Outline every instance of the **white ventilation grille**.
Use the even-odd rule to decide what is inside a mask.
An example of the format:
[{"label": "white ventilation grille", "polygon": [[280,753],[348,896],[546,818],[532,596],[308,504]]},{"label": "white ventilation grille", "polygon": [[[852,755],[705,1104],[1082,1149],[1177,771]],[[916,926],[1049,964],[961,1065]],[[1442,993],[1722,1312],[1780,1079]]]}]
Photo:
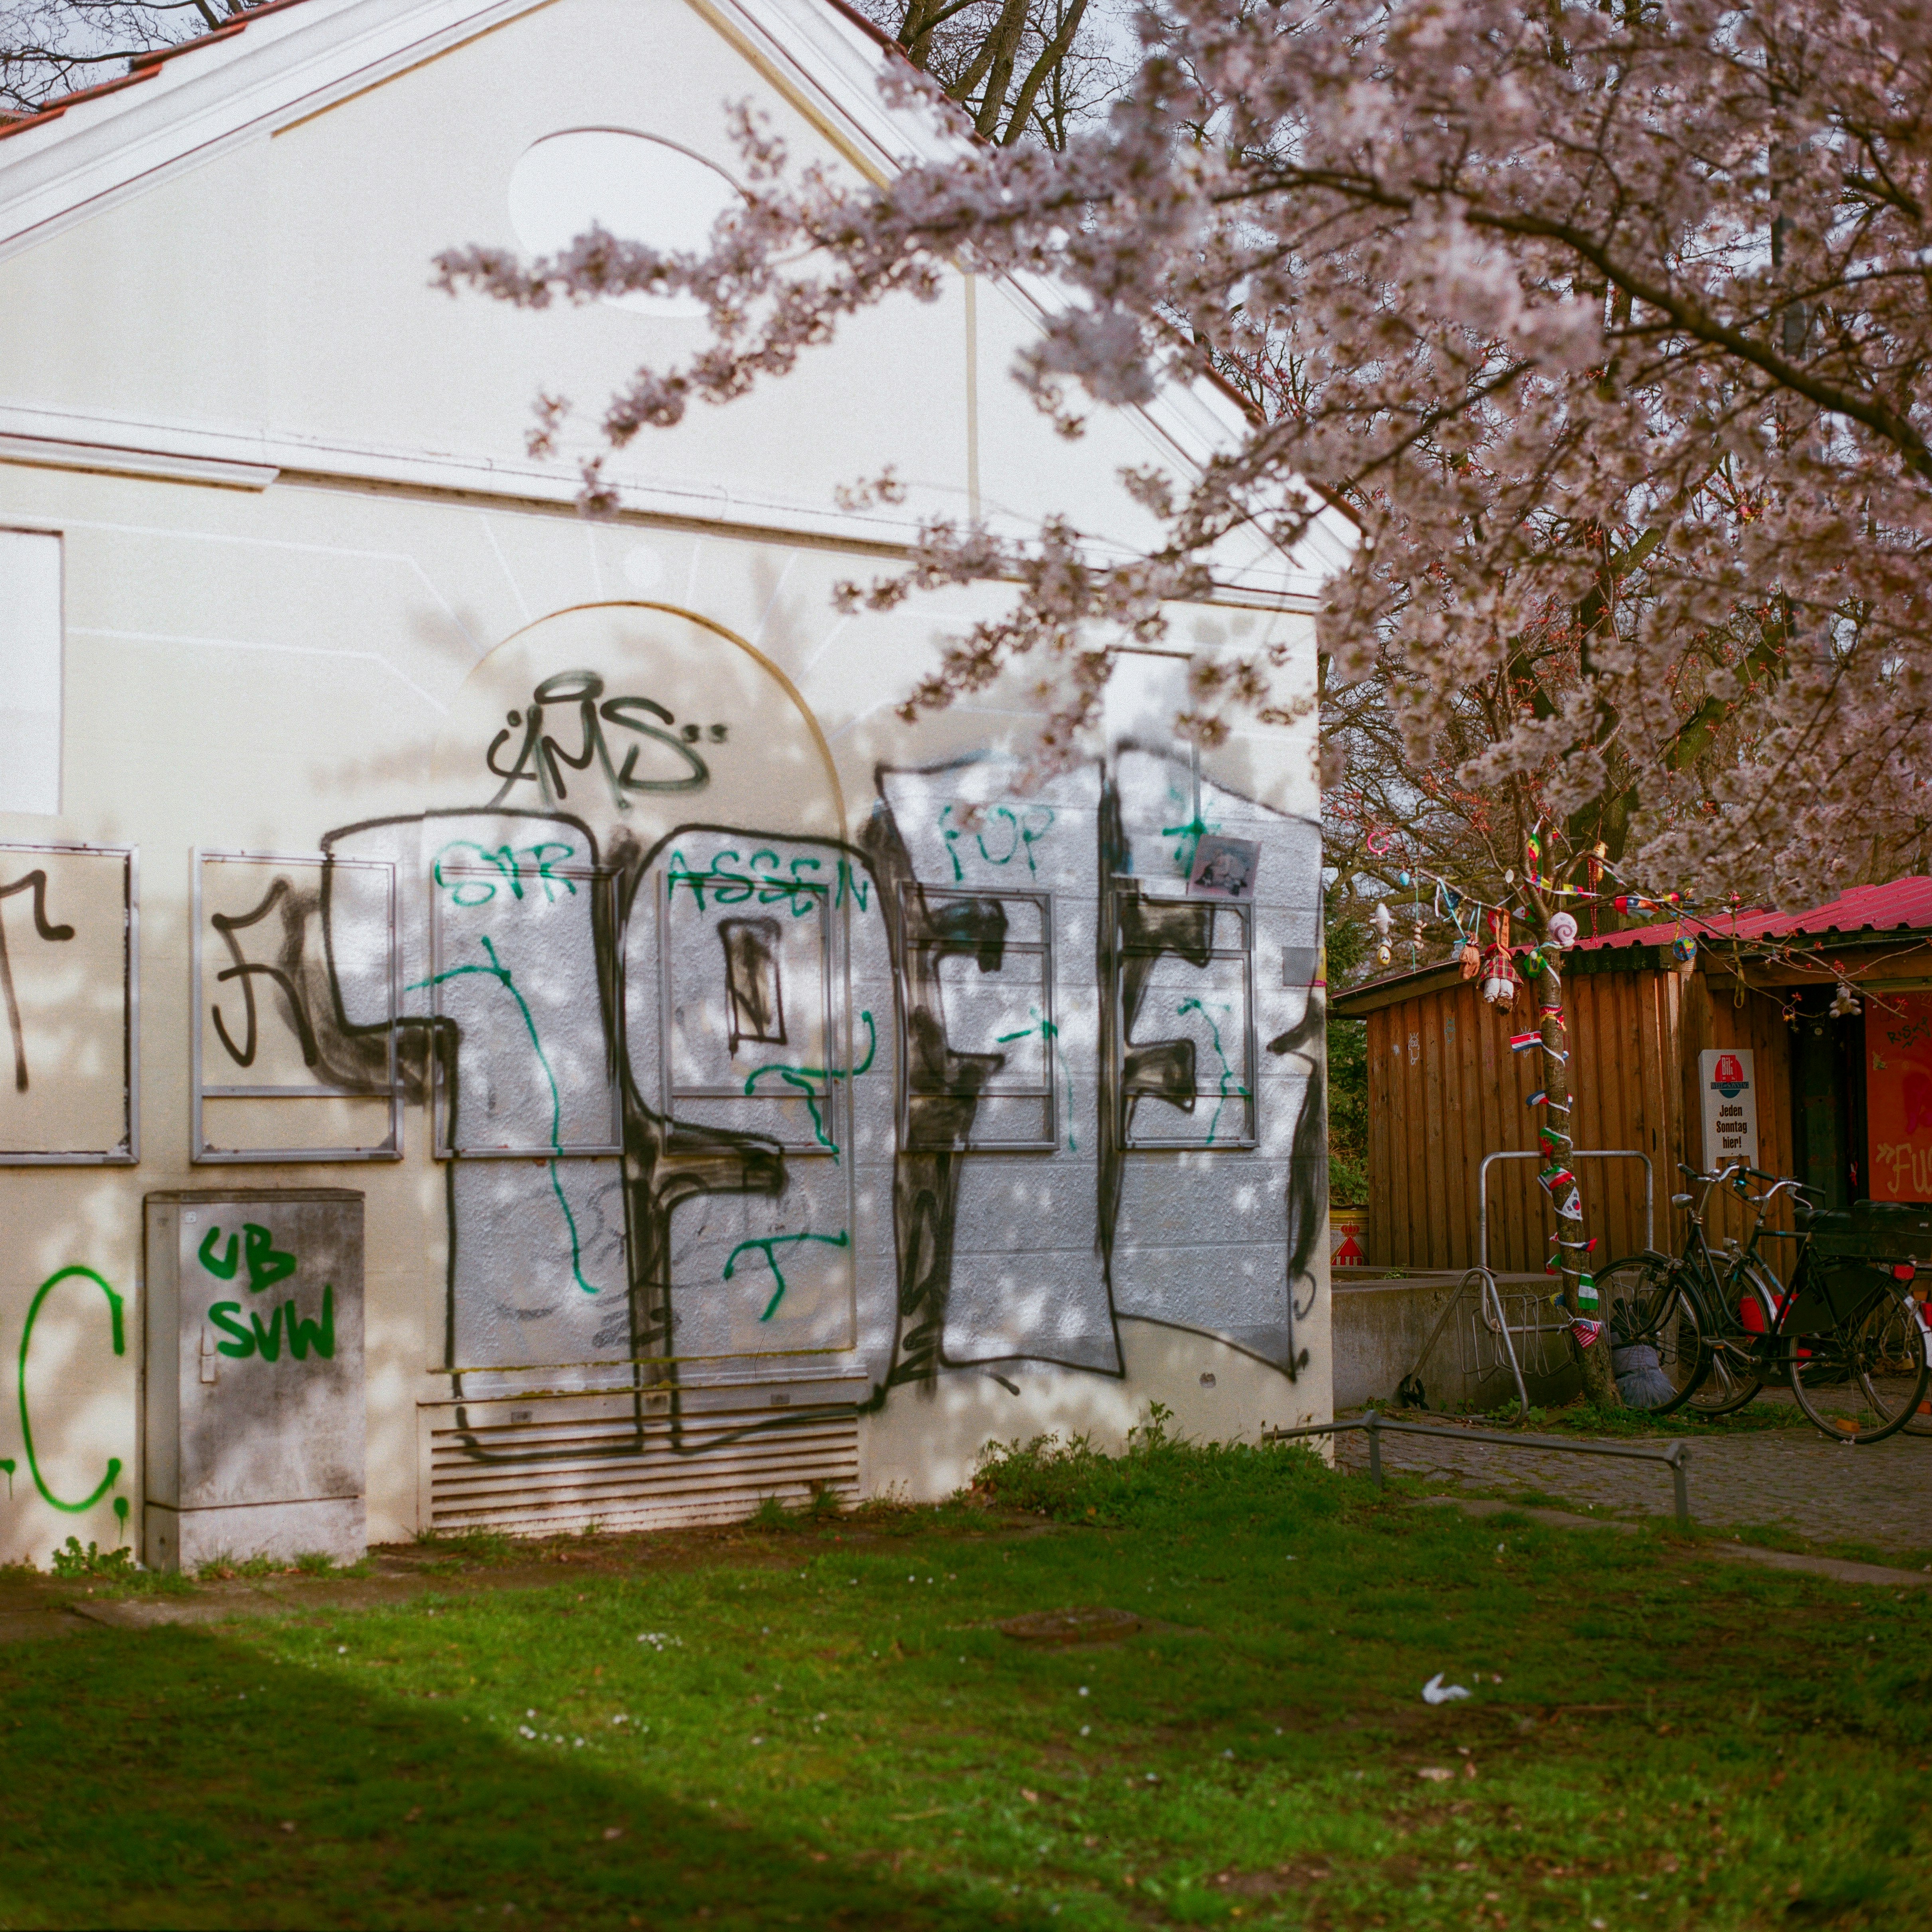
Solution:
[{"label": "white ventilation grille", "polygon": [[850,1402],[827,1403],[802,1390],[775,1390],[768,1386],[694,1391],[681,1397],[675,1414],[668,1394],[627,1398],[605,1394],[496,1399],[428,1409],[432,1528],[442,1533],[487,1528],[532,1536],[596,1525],[614,1531],[740,1521],[771,1496],[793,1508],[828,1488],[849,1502],[856,1495],[858,1476],[857,1418]]}]

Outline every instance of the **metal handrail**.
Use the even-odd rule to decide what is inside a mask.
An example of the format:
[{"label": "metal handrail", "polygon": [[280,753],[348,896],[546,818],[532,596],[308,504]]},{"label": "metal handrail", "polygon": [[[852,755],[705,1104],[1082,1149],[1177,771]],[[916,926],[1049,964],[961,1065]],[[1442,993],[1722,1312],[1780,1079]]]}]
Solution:
[{"label": "metal handrail", "polygon": [[[1486,1180],[1490,1167],[1496,1161],[1513,1160],[1541,1160],[1544,1157],[1539,1150],[1516,1150],[1494,1152],[1484,1156],[1479,1167],[1478,1199],[1478,1268],[1490,1273],[1486,1250],[1488,1220]],[[1654,1171],[1650,1157],[1640,1150],[1576,1149],[1566,1157],[1570,1161],[1600,1158],[1636,1158],[1645,1165],[1646,1249],[1654,1246]]]},{"label": "metal handrail", "polygon": [[1334,1436],[1355,1429],[1366,1431],[1370,1442],[1370,1474],[1378,1490],[1384,1487],[1380,1438],[1384,1432],[1432,1436],[1457,1442],[1475,1442],[1508,1448],[1545,1450],[1662,1462],[1672,1468],[1676,1520],[1683,1527],[1690,1525],[1686,1467],[1690,1452],[1688,1445],[1678,1442],[1663,1450],[1627,1448],[1598,1443],[1581,1443],[1543,1436],[1520,1436],[1391,1420],[1372,1409],[1360,1418],[1262,1432],[1262,1442],[1276,1442],[1319,1435]]}]

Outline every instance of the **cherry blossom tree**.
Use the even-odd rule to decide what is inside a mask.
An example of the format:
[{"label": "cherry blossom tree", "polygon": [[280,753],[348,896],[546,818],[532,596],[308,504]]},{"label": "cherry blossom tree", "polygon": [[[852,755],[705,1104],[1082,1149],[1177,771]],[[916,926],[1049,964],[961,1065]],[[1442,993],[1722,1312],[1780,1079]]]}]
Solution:
[{"label": "cherry blossom tree", "polygon": [[[1137,473],[1132,486],[1165,520],[1166,542],[1130,562],[1097,561],[1068,521],[1023,544],[937,522],[906,572],[849,594],[886,604],[926,584],[998,575],[1018,586],[1012,609],[963,636],[908,706],[939,706],[1026,660],[1044,698],[1040,760],[1073,757],[1122,641],[1161,634],[1168,607],[1208,587],[1216,544],[1246,525],[1293,544],[1326,494],[1346,502],[1363,526],[1354,562],[1331,584],[1322,640],[1342,682],[1370,674],[1400,646],[1389,699],[1418,742],[1446,729],[1459,694],[1498,673],[1524,636],[1600,592],[1606,559],[1642,550],[1644,596],[1580,638],[1576,676],[1546,713],[1525,706],[1462,773],[1475,786],[1553,766],[1549,802],[1565,818],[1604,798],[1612,753],[1626,761],[1632,863],[1654,878],[1784,896],[1825,893],[1857,868],[1874,825],[1926,815],[1929,292],[1927,286],[1932,17],[1914,4],[1513,5],[1500,0],[1343,0],[1228,10],[1222,0],[1178,0],[1144,20],[1141,70],[1102,123],[1072,134],[1064,153],[973,142],[876,190],[791,163],[782,141],[749,114],[738,128],[752,196],[699,260],[596,233],[543,262],[473,248],[444,258],[445,277],[530,306],[639,286],[686,288],[710,304],[713,339],[686,364],[638,370],[604,414],[610,446],[782,374],[856,310],[903,292],[932,296],[951,265],[1054,278],[1067,302],[1016,374],[1069,435],[1092,406],[1137,402],[1222,358],[1295,371],[1296,406],[1268,414],[1198,477]],[[1703,680],[1749,756],[1698,770],[1672,757],[1686,722],[1673,700],[1693,640],[1731,632],[1742,610],[1777,604],[1774,645]],[[1280,705],[1273,663],[1204,662],[1181,729],[1210,742],[1239,715]],[[957,112],[910,63],[888,83]]]},{"label": "cherry blossom tree", "polygon": [[[1247,429],[1197,476],[1136,472],[1124,480],[1162,524],[1162,543],[1130,561],[1100,557],[1064,518],[1025,542],[935,520],[903,572],[844,590],[848,603],[886,608],[925,586],[992,578],[1013,585],[1010,608],[970,628],[904,704],[911,716],[1018,672],[1034,681],[1042,770],[1078,756],[1120,645],[1162,636],[1170,608],[1210,589],[1217,545],[1254,528],[1292,548],[1326,501],[1345,504],[1360,529],[1352,562],[1330,583],[1321,637],[1334,702],[1368,682],[1419,826],[1493,813],[1484,864],[1508,871],[1532,810],[1566,865],[1600,843],[1652,886],[1788,902],[1828,896],[1932,820],[1932,14],[1914,0],[1167,0],[1142,16],[1140,70],[1102,121],[1070,132],[1064,151],[977,140],[941,86],[908,62],[886,85],[960,121],[957,148],[876,189],[794,163],[769,126],[741,110],[736,126],[750,195],[700,259],[596,233],[536,263],[474,248],[442,258],[443,279],[532,308],[642,286],[690,290],[709,305],[712,340],[684,364],[640,370],[608,404],[600,429],[609,448],[784,374],[856,310],[902,295],[932,298],[955,267],[1048,278],[1065,300],[1016,376],[1069,436],[1094,407],[1144,402],[1163,382],[1232,373],[1252,409]],[[1276,658],[1197,659],[1178,732],[1212,745],[1242,716],[1292,716]],[[612,501],[602,451],[584,454],[586,505]],[[1545,979],[1545,1040],[1562,1036],[1560,973]],[[536,441],[560,447],[554,402]]]}]

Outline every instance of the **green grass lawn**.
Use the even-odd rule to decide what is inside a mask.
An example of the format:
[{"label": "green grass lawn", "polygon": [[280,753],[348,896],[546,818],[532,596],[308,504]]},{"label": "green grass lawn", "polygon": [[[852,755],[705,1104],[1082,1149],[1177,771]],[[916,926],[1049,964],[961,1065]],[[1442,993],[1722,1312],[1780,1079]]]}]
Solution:
[{"label": "green grass lawn", "polygon": [[[981,1507],[882,1511],[704,1538],[597,1538],[554,1547],[555,1582],[475,1588],[502,1546],[448,1545],[447,1582],[406,1604],[19,1644],[0,1652],[0,1925],[1118,1927],[1227,1924],[1430,1928],[1924,1925],[1932,1912],[1932,1603],[1703,1560],[1694,1540],[1540,1528],[1506,1515],[1477,1521],[1333,1474],[1300,1449],[1210,1450],[1156,1439],[1124,1461],[1024,1454],[992,1474]],[[1143,1620],[1120,1641],[1059,1649],[1017,1642],[996,1626],[1024,1612],[1108,1606]],[[1438,1671],[1474,1694],[1432,1708],[1420,1693]]]}]

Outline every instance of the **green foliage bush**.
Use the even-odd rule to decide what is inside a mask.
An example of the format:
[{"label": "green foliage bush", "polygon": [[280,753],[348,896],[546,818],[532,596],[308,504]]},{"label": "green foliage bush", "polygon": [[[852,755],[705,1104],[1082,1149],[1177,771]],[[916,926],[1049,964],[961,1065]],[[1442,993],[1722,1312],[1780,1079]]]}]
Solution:
[{"label": "green foliage bush", "polygon": [[1231,1509],[1250,1516],[1257,1504],[1309,1518],[1334,1516],[1342,1508],[1339,1478],[1312,1453],[1303,1446],[1199,1443],[1168,1433],[1172,1412],[1155,1402],[1148,1424],[1130,1431],[1124,1453],[1113,1457],[1094,1448],[1088,1435],[1076,1434],[1064,1442],[1055,1434],[988,1445],[982,1450],[972,1487],[975,1494],[1007,1507],[1036,1512],[1058,1520],[1124,1526],[1175,1528],[1178,1519],[1197,1519]]},{"label": "green foliage bush", "polygon": [[136,1570],[132,1551],[124,1546],[104,1552],[91,1540],[83,1550],[76,1538],[70,1534],[64,1546],[53,1552],[50,1564],[52,1574],[62,1577],[123,1579],[131,1576]]}]

